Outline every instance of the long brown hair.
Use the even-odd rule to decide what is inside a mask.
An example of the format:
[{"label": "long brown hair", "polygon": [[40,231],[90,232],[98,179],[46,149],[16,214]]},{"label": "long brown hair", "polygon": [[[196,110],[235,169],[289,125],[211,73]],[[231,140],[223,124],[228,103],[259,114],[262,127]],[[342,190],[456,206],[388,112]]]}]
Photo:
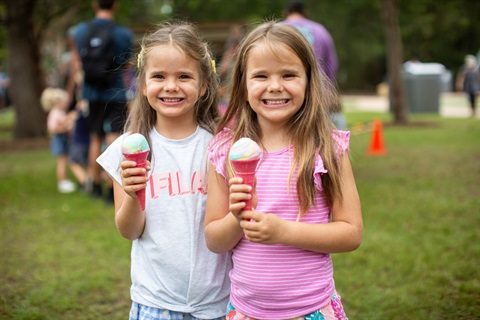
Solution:
[{"label": "long brown hair", "polygon": [[149,58],[150,54],[159,54],[152,51],[155,47],[166,45],[173,45],[198,62],[200,77],[200,87],[206,87],[205,93],[196,103],[194,116],[199,126],[212,133],[214,132],[220,116],[218,109],[217,93],[219,82],[215,69],[211,53],[207,43],[203,40],[197,27],[191,23],[185,22],[167,22],[158,26],[156,30],[143,38],[141,45],[141,50],[138,55],[137,66],[138,67],[137,74],[138,86],[133,100],[131,103],[128,117],[125,126],[125,131],[133,133],[137,132],[143,134],[151,145],[149,134],[155,125],[156,121],[156,112],[150,105],[142,90],[145,85],[145,66]]},{"label": "long brown hair", "polygon": [[[243,137],[248,137],[258,142],[267,133],[261,132],[256,114],[246,100],[247,95],[246,80],[246,69],[250,51],[255,45],[266,45],[274,52],[282,49],[281,44],[288,46],[300,59],[305,69],[308,82],[305,94],[305,100],[302,106],[286,125],[287,133],[294,148],[294,159],[290,175],[290,179],[296,171],[296,180],[297,194],[300,207],[299,217],[306,213],[315,202],[316,189],[313,176],[316,155],[320,155],[329,174],[322,175],[322,183],[329,206],[336,199],[342,199],[340,167],[340,160],[335,151],[335,144],[332,136],[334,127],[329,114],[329,108],[339,102],[337,92],[319,68],[313,51],[310,45],[300,32],[291,26],[274,21],[269,21],[261,24],[252,30],[243,40],[238,52],[238,58],[234,67],[231,84],[231,94],[227,110],[217,130],[219,132],[226,127],[231,127],[233,132],[232,143]],[[231,167],[227,159],[227,169]]]}]

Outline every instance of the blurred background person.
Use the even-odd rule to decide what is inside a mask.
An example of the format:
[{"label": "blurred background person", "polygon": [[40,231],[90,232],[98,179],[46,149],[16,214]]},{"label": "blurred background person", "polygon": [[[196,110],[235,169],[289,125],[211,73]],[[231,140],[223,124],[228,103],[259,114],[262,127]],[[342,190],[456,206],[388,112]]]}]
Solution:
[{"label": "blurred background person", "polygon": [[3,70],[3,67],[0,63],[0,110],[9,106],[8,91],[9,80],[8,77],[7,73]]},{"label": "blurred background person", "polygon": [[477,96],[480,89],[480,73],[479,68],[476,57],[472,55],[467,55],[465,58],[465,62],[458,74],[456,82],[457,91],[463,91],[466,93],[470,108],[471,108],[471,117],[475,117],[476,113],[476,106]]},{"label": "blurred background person", "polygon": [[69,102],[69,97],[67,91],[59,88],[46,88],[42,93],[40,101],[44,111],[48,112],[47,121],[47,126],[50,137],[51,152],[56,157],[57,161],[56,171],[58,192],[63,193],[70,193],[76,190],[75,184],[67,178],[68,159],[70,140],[70,134],[72,130],[76,115],[74,112],[68,112]]},{"label": "blurred background person", "polygon": [[[88,100],[88,124],[90,132],[90,139],[88,173],[93,182],[91,188],[87,188],[90,192],[93,198],[103,197],[102,178],[103,171],[96,161],[103,149],[121,135],[128,112],[127,93],[127,80],[128,64],[131,54],[133,42],[133,34],[130,29],[114,21],[117,9],[118,1],[112,0],[94,0],[92,3],[95,14],[94,18],[76,25],[73,32],[73,45],[76,51],[72,58],[81,60],[83,75],[83,88],[82,99]],[[108,191],[105,199],[108,204],[113,204],[113,187],[111,179],[106,179]],[[99,63],[108,62],[108,66],[94,67]],[[105,48],[105,53],[95,54],[95,50],[104,50],[100,48]],[[91,74],[100,72],[97,76]]]},{"label": "blurred background person", "polygon": [[69,155],[70,161],[70,167],[80,185],[83,192],[88,192],[92,182],[90,178],[90,184],[89,186],[88,167],[88,160],[90,141],[90,133],[88,123],[88,116],[89,110],[88,105],[88,101],[82,99],[83,79],[83,74],[80,60],[76,55],[75,47],[73,37],[74,28],[70,27],[67,32],[68,56],[66,63],[64,72],[66,77],[65,82],[66,89],[70,97],[70,111],[77,110],[77,115],[71,138],[71,142]]},{"label": "blurred background person", "polygon": [[228,104],[229,96],[228,84],[230,83],[231,72],[236,59],[236,56],[239,45],[244,36],[245,32],[243,26],[239,25],[235,25],[230,28],[230,32],[224,47],[224,49],[221,60],[218,66],[217,71],[220,79],[219,96],[219,108],[221,113],[224,113]]}]

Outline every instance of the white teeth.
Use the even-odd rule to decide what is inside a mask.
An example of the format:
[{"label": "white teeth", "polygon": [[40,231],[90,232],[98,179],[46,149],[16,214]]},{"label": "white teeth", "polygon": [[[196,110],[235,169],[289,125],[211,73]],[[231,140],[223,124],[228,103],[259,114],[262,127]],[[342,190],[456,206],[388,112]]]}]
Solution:
[{"label": "white teeth", "polygon": [[287,100],[265,100],[265,103],[268,105],[279,105],[287,103]]},{"label": "white teeth", "polygon": [[171,98],[170,98],[163,98],[164,102],[171,103],[178,102],[182,100],[178,98],[175,99]]}]

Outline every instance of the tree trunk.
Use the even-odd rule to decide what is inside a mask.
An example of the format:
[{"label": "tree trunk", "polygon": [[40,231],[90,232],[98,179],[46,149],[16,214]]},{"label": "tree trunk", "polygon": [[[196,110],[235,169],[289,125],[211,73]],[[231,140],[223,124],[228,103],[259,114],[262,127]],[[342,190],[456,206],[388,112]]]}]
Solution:
[{"label": "tree trunk", "polygon": [[7,29],[9,58],[8,63],[8,72],[10,80],[9,90],[12,103],[15,109],[16,119],[14,131],[14,139],[20,139],[46,136],[46,115],[41,106],[39,98],[44,87],[44,78],[41,65],[39,38],[35,32],[33,16],[36,0],[6,0],[7,16],[7,20],[6,25]]},{"label": "tree trunk", "polygon": [[405,88],[402,76],[403,48],[398,20],[397,9],[397,4],[396,0],[382,0],[382,11],[385,24],[387,51],[387,70],[389,75],[390,105],[390,109],[393,111],[395,124],[407,124],[409,121],[409,113],[405,95]]}]

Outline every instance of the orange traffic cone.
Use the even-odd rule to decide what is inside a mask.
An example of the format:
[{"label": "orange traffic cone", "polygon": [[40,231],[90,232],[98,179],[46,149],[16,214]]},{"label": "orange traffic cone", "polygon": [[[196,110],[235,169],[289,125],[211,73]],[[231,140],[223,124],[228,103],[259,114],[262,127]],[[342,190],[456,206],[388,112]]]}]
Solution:
[{"label": "orange traffic cone", "polygon": [[371,155],[384,155],[386,154],[386,150],[384,146],[383,135],[382,122],[378,119],[374,119],[372,125],[372,132],[370,146],[368,150],[368,154]]}]

